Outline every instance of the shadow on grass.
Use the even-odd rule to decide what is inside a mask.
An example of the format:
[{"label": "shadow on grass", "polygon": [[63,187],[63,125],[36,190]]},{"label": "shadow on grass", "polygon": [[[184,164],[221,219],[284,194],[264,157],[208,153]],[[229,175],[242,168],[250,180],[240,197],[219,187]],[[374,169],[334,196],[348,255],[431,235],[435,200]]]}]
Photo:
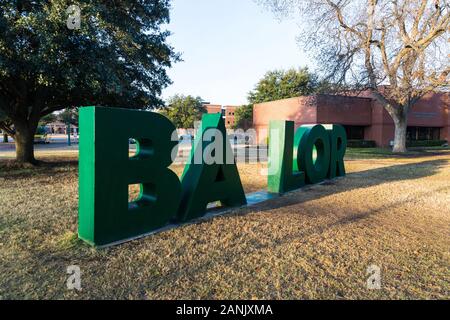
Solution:
[{"label": "shadow on grass", "polygon": [[0,160],[0,178],[24,178],[32,176],[43,175],[49,175],[56,172],[60,169],[66,169],[68,168],[76,170],[78,169],[78,159],[72,157],[62,158],[64,157],[59,157],[55,159],[46,159],[45,161],[39,160],[38,161],[37,165],[26,164],[18,163],[14,160]]},{"label": "shadow on grass", "polygon": [[[344,178],[326,182],[325,187],[321,185],[311,186],[295,191],[279,198],[237,211],[230,215],[221,217],[226,220],[235,217],[244,216],[255,212],[266,211],[265,214],[271,215],[273,210],[284,208],[293,207],[289,214],[304,215],[294,206],[332,195],[359,189],[367,188],[389,182],[413,180],[435,175],[439,169],[445,166],[449,166],[449,162],[445,160],[433,160],[419,163],[399,165],[353,173]],[[254,243],[255,249],[260,250],[271,248],[280,247],[288,243],[313,236],[322,234],[335,227],[349,225],[360,222],[386,211],[401,207],[409,203],[413,199],[409,196],[404,199],[382,202],[374,208],[368,208],[358,207],[351,210],[346,209],[341,215],[333,215],[324,221],[317,222],[306,228],[300,228],[285,234],[282,238],[275,239],[268,244],[264,243]],[[330,211],[321,206],[313,204],[308,204],[310,207],[306,216],[310,218],[318,218],[328,215]],[[241,259],[247,252],[235,252],[236,247],[223,248],[225,257],[231,257],[230,264]],[[412,195],[415,199],[441,192],[450,192],[450,186],[431,189]],[[345,179],[352,179],[352,186],[343,183]],[[335,186],[327,189],[326,184]],[[230,256],[226,253],[230,250]],[[336,207],[336,211],[341,210]],[[282,215],[287,213],[279,213]]]},{"label": "shadow on grass", "polygon": [[[279,198],[251,207],[235,211],[231,214],[220,217],[221,223],[228,224],[227,220],[257,212],[262,211],[267,218],[274,213],[268,211],[293,206],[330,195],[378,185],[389,182],[413,180],[435,175],[443,166],[449,166],[449,162],[445,160],[433,160],[414,164],[406,164],[370,170],[349,174],[347,177],[328,182],[333,188],[318,185],[313,187],[307,187],[299,191],[295,191],[284,197]],[[268,232],[266,228],[260,232],[265,241],[258,241],[257,237],[246,241],[251,241],[251,248],[257,251],[261,251],[269,249],[273,252],[289,244],[300,240],[305,243],[309,243],[311,237],[322,235],[332,228],[347,226],[358,223],[391,209],[400,208],[411,201],[411,196],[407,198],[382,202],[378,206],[366,209],[360,207],[350,210],[341,211],[341,215],[329,215],[330,211],[314,204],[307,204],[310,208],[307,218],[312,219],[322,217],[326,214],[328,219],[319,219],[306,226],[300,223],[298,229],[290,228],[286,231],[280,231],[276,221],[280,216],[273,217],[274,220],[265,220],[269,224],[273,224],[273,234]],[[230,266],[238,264],[248,256],[248,249],[241,249],[238,240],[235,245],[224,245],[221,249],[221,254],[214,257],[216,266],[220,264]],[[184,274],[189,274],[193,279],[199,274],[208,272],[211,263],[209,259],[204,264],[192,266],[188,265],[183,268]],[[414,200],[418,197],[426,197],[436,193],[450,190],[450,186],[431,188],[427,191],[414,194]],[[166,281],[175,281],[180,276],[176,273],[167,274]],[[296,207],[288,213],[302,215]],[[352,180],[352,186],[348,186],[344,179]],[[238,235],[245,237],[245,233]],[[208,220],[200,223],[209,223]],[[355,179],[358,183],[354,186]],[[316,255],[321,255],[319,250]],[[310,192],[314,188],[315,193]],[[269,235],[271,241],[267,241]],[[336,207],[336,211],[341,210]],[[254,230],[256,234],[259,230]],[[286,222],[282,219],[281,223]],[[367,237],[372,236],[368,233]]]},{"label": "shadow on grass", "polygon": [[[415,163],[396,165],[374,169],[372,169],[351,173],[344,177],[326,181],[320,185],[309,185],[274,200],[270,200],[255,207],[249,208],[252,211],[264,207],[265,211],[293,205],[308,201],[315,200],[335,194],[346,192],[358,189],[363,189],[379,185],[386,183],[398,181],[413,180],[435,175],[441,168],[450,165],[449,161],[444,159],[438,159]],[[344,184],[345,179],[351,180],[351,185]],[[317,188],[320,188],[320,194],[309,192],[313,190],[317,192]],[[335,188],[328,188],[325,186],[335,186]]]},{"label": "shadow on grass", "polygon": [[346,159],[349,160],[379,159],[409,159],[425,157],[436,156],[450,154],[450,148],[446,147],[432,147],[424,148],[419,147],[415,148],[408,148],[408,151],[405,153],[393,153],[391,149],[377,148],[347,148]]}]

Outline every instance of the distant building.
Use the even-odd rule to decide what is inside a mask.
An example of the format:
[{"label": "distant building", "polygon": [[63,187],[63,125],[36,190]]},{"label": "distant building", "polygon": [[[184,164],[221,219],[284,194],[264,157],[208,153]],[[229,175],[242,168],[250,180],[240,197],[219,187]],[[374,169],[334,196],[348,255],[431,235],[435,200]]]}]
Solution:
[{"label": "distant building", "polygon": [[209,114],[217,113],[221,113],[224,119],[225,123],[227,129],[232,129],[234,128],[235,120],[235,110],[239,107],[237,106],[226,106],[209,104],[205,104],[204,107]]},{"label": "distant building", "polygon": [[[259,144],[267,141],[269,122],[273,120],[290,120],[295,122],[296,128],[302,125],[319,123],[324,124],[341,124],[346,128],[348,139],[357,140],[370,140],[375,141],[376,145],[382,147],[388,147],[394,139],[394,122],[382,105],[372,98],[367,92],[357,96],[321,95],[304,96],[254,105],[253,123],[258,136]],[[409,113],[407,135],[408,141],[423,140],[450,140],[450,93],[430,93],[417,102]]]},{"label": "distant building", "polygon": [[[55,122],[48,123],[45,127],[48,133],[53,134],[67,134],[67,124],[63,122],[59,121],[55,121]],[[76,134],[74,133],[78,132],[78,127],[75,125],[71,124],[71,134]]]}]

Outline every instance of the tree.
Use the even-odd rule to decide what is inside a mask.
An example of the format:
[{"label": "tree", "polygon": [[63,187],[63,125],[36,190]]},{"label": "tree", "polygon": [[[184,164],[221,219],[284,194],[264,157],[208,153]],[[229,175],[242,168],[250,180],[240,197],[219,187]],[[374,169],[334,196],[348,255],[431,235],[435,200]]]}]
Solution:
[{"label": "tree", "polygon": [[[7,127],[3,128],[0,125],[0,129],[2,129],[3,137],[3,142],[6,143],[8,142],[8,135],[12,135],[13,133],[13,131],[11,130],[7,130]],[[4,123],[10,125],[11,125],[11,123],[4,112],[0,109],[0,123]]]},{"label": "tree", "polygon": [[301,69],[277,70],[267,72],[262,79],[258,82],[253,91],[249,92],[248,99],[251,104],[266,102],[283,99],[312,94],[315,90],[318,84],[317,77],[313,74],[309,72],[307,68],[299,68]]},{"label": "tree", "polygon": [[248,128],[252,126],[253,122],[253,106],[254,104],[307,95],[319,92],[320,88],[324,89],[321,82],[318,81],[318,77],[314,74],[309,72],[308,68],[292,69],[287,70],[276,70],[267,72],[261,80],[259,80],[254,89],[248,93],[248,97],[249,105],[242,106],[236,110],[236,128]]},{"label": "tree", "polygon": [[405,152],[408,114],[416,102],[427,93],[449,87],[449,78],[450,68],[448,62],[449,45],[444,33],[448,32],[450,21],[450,4],[445,0],[370,0],[362,1],[340,0],[259,0],[281,16],[299,13],[302,19],[303,29],[302,43],[317,57],[321,70],[328,78],[337,83],[349,83],[357,88],[369,90],[373,98],[382,104],[394,121],[395,127],[394,152]]},{"label": "tree", "polygon": [[172,121],[177,128],[182,128],[186,129],[190,128],[194,128],[194,123],[201,120],[202,114],[206,112],[205,108],[203,106],[203,99],[199,97],[194,97],[190,95],[186,96],[182,95],[176,95],[168,99],[167,107],[161,112]]},{"label": "tree", "polygon": [[66,109],[60,113],[58,114],[57,118],[62,122],[66,124],[71,123],[69,124],[78,125],[78,108],[73,108],[75,109]]},{"label": "tree", "polygon": [[0,121],[0,127],[13,136],[16,144],[16,161],[35,163],[33,144],[33,137],[41,117],[62,109],[90,105],[139,109],[161,106],[162,102],[159,97],[162,89],[171,82],[165,71],[174,62],[179,60],[179,55],[165,42],[170,33],[161,29],[161,25],[169,22],[170,0],[132,1],[116,1],[113,6],[109,1],[87,1],[79,2],[79,7],[72,6],[72,1],[64,0],[42,1],[29,1],[3,0],[0,5],[0,107],[9,121]]},{"label": "tree", "polygon": [[57,120],[57,116],[54,114],[52,113],[42,117],[39,122],[39,126],[44,126],[48,125],[48,124],[56,121]]},{"label": "tree", "polygon": [[247,130],[252,127],[253,123],[253,105],[249,104],[250,105],[245,105],[238,107],[235,111],[235,123],[234,128],[236,129],[240,129]]}]

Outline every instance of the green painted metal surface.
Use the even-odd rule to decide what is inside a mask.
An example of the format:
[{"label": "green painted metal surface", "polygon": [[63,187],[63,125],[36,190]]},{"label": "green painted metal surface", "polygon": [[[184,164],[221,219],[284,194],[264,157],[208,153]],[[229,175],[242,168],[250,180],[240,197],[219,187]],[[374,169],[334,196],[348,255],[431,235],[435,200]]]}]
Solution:
[{"label": "green painted metal surface", "polygon": [[294,122],[290,121],[270,121],[270,127],[269,162],[268,166],[269,170],[268,179],[268,191],[275,193],[283,193],[297,189],[305,185],[305,173],[298,169],[298,167],[293,164],[293,153],[297,153],[298,148],[294,148]]},{"label": "green painted metal surface", "polygon": [[309,184],[314,184],[323,181],[328,175],[330,163],[330,140],[329,135],[324,126],[320,125],[300,126],[295,134],[294,145],[298,149],[294,151],[295,158],[294,159],[294,170],[304,171],[306,174],[306,182]]},{"label": "green painted metal surface", "polygon": [[[172,142],[171,137],[175,127],[168,119],[156,113],[130,110],[93,107],[87,107],[80,110],[79,209],[79,237],[91,244],[99,246],[121,241],[147,233],[165,226],[176,216],[181,196],[181,185],[177,175],[167,168],[172,164],[171,153],[177,142]],[[128,203],[128,186],[141,184],[141,194],[135,202]],[[133,157],[129,156],[129,138],[134,138],[139,146],[137,154]]]},{"label": "green painted metal surface", "polygon": [[[101,246],[119,243],[159,230],[174,222],[181,223],[203,217],[207,211],[208,204],[218,202],[225,207],[239,207],[247,203],[234,156],[227,135],[223,118],[220,114],[204,114],[191,154],[190,160],[185,168],[181,183],[175,173],[168,169],[178,142],[171,140],[175,127],[168,119],[156,113],[111,108],[87,107],[80,110],[79,211],[79,237],[92,245]],[[270,131],[268,193],[261,193],[249,198],[250,204],[269,198],[275,193],[279,194],[300,188],[306,183],[317,183],[329,178],[345,175],[344,157],[347,145],[345,129],[338,125],[325,125],[301,126],[294,135],[294,123],[290,121],[273,121],[270,125]],[[140,194],[136,200],[129,202],[129,185],[140,185]],[[137,155],[129,156],[129,138],[137,140]]]},{"label": "green painted metal surface", "polygon": [[324,125],[329,135],[330,139],[330,158],[331,156],[328,178],[332,179],[336,177],[344,176],[346,175],[344,159],[347,147],[347,137],[346,132],[343,126],[339,125]]},{"label": "green painted metal surface", "polygon": [[[204,116],[192,149],[189,163],[186,166],[182,178],[182,198],[180,208],[178,215],[178,220],[182,222],[201,217],[206,213],[207,205],[212,202],[220,201],[222,206],[232,207],[246,205],[246,199],[231,147],[227,137],[224,121],[221,114],[205,114]],[[219,150],[214,150],[213,145],[214,139],[205,138],[211,131],[211,129],[217,129],[221,136],[223,160],[218,163],[206,163],[204,155],[209,154],[219,153]]]}]

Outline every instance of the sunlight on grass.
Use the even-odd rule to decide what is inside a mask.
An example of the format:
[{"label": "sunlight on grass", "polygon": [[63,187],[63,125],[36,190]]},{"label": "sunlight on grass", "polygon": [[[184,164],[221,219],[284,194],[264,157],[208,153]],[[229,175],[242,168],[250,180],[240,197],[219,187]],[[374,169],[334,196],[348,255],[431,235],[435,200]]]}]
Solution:
[{"label": "sunlight on grass", "polygon": [[[0,298],[141,299],[369,299],[448,299],[449,285],[446,279],[450,278],[448,254],[450,239],[441,235],[447,234],[450,221],[450,153],[444,152],[438,155],[427,155],[347,161],[347,176],[323,185],[310,186],[282,197],[254,207],[235,210],[228,215],[170,230],[117,247],[100,250],[91,248],[77,238],[78,180],[76,156],[44,157],[47,163],[35,169],[22,170],[3,166],[0,172],[0,231],[1,237]],[[267,164],[238,164],[242,182],[247,193],[266,188],[266,178],[259,173]],[[382,266],[383,289],[378,291],[368,291],[365,286],[367,267],[373,263]],[[83,292],[66,291],[66,267],[75,264],[82,269]],[[184,166],[174,165],[170,168],[180,176]],[[132,194],[138,194],[140,188],[132,188]]]}]

